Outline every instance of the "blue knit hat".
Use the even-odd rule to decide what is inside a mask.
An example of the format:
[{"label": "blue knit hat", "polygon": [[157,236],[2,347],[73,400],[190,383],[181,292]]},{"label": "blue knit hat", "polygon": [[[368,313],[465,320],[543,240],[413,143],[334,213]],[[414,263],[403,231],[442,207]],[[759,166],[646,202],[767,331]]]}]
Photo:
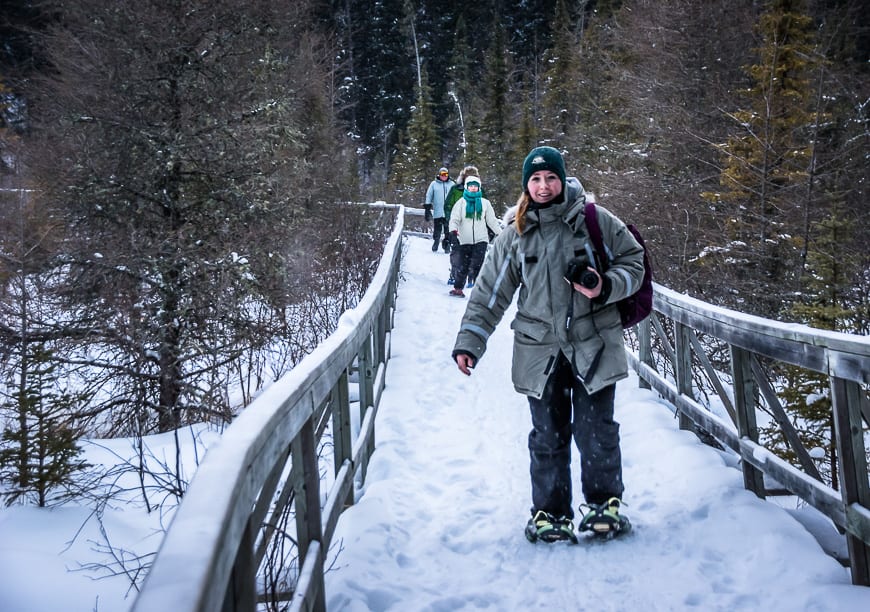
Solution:
[{"label": "blue knit hat", "polygon": [[549,170],[558,175],[564,189],[566,181],[566,173],[564,160],[561,154],[557,149],[547,146],[535,147],[526,157],[523,164],[523,181],[522,185],[524,192],[527,188],[528,182],[532,174],[538,171],[545,170]]}]

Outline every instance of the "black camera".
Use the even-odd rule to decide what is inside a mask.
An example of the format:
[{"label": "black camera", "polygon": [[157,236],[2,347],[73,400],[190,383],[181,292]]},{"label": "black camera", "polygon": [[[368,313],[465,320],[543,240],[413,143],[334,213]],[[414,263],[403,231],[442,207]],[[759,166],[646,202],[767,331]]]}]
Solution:
[{"label": "black camera", "polygon": [[568,263],[564,277],[569,281],[580,285],[586,288],[591,289],[595,288],[599,282],[599,278],[596,273],[588,269],[589,266],[587,257],[576,257]]}]

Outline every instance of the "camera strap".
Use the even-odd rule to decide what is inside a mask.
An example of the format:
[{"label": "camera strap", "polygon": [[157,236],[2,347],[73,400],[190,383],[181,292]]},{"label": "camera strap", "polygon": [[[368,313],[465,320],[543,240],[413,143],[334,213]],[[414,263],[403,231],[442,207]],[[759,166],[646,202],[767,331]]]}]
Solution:
[{"label": "camera strap", "polygon": [[[575,375],[582,383],[592,379],[596,372],[605,347],[604,341],[601,337],[594,320],[594,310],[590,301],[590,319],[597,335],[602,341],[602,343],[592,360],[585,374],[581,375],[577,370],[575,366],[575,361],[576,351],[573,345],[571,345],[571,351],[572,353],[570,361],[572,369]],[[570,330],[570,326],[573,316],[573,293],[569,302],[566,320],[566,330]]]}]

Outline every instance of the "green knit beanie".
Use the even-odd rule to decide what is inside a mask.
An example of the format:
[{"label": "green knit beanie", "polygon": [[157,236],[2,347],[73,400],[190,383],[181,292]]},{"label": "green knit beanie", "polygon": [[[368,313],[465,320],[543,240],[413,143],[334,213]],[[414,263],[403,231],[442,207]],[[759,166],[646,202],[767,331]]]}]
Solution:
[{"label": "green knit beanie", "polygon": [[527,185],[531,175],[535,172],[543,170],[549,170],[557,174],[562,184],[563,189],[565,188],[566,178],[566,173],[564,160],[561,154],[557,149],[547,146],[535,147],[526,157],[523,164],[523,181],[522,185],[524,192],[527,188]]}]

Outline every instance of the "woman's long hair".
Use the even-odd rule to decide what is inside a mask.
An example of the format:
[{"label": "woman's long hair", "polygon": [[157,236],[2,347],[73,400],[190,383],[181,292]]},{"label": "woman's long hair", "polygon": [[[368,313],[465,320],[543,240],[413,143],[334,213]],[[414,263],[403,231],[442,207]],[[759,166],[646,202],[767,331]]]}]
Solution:
[{"label": "woman's long hair", "polygon": [[524,190],[517,202],[518,209],[517,209],[515,221],[516,228],[519,235],[523,234],[525,227],[525,218],[531,199],[531,198],[528,192]]}]

